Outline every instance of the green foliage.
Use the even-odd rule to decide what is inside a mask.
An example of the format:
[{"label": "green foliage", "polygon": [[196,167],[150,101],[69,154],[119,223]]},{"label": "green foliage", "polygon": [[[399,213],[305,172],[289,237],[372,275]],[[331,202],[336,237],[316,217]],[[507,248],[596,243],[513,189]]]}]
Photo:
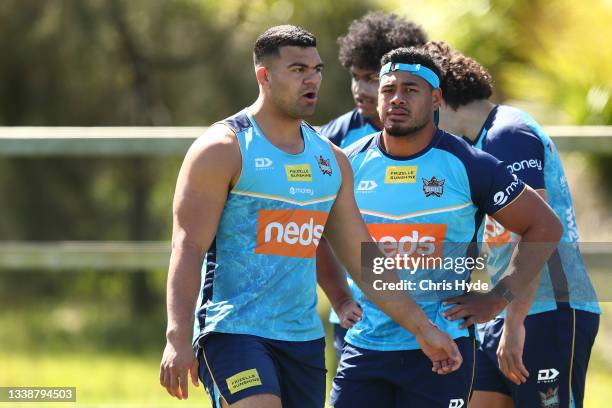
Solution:
[{"label": "green foliage", "polygon": [[[348,75],[338,62],[336,38],[345,32],[350,21],[373,9],[392,10],[423,25],[431,39],[442,39],[483,63],[496,79],[496,100],[511,99],[537,107],[536,117],[549,124],[612,124],[612,54],[607,43],[612,15],[611,0],[591,0],[588,4],[566,0],[439,0],[435,1],[393,0],[310,1],[306,0],[3,0],[0,4],[0,126],[117,126],[144,125],[204,126],[231,114],[252,102],[257,93],[250,52],[256,36],[272,24],[298,23],[317,35],[319,52],[326,64],[318,111],[312,122],[318,125],[352,108]],[[85,401],[143,402],[142,394],[155,401],[165,395],[155,381],[165,322],[164,304],[165,271],[127,273],[82,271],[54,272],[0,272],[0,346],[17,352],[1,355],[0,384],[81,384]],[[0,240],[166,240],[170,238],[172,195],[181,157],[164,159],[26,158],[0,159]],[[611,379],[605,362],[595,368],[593,390],[602,395]],[[609,157],[592,161],[606,176],[610,171]],[[62,349],[79,351],[65,356]],[[31,375],[36,364],[36,379]]]},{"label": "green foliage", "polygon": [[609,23],[612,17],[612,2],[605,0],[593,0],[587,4],[563,0],[554,1],[540,0],[468,0],[460,2],[449,0],[440,0],[435,2],[391,2],[398,7],[392,7],[388,1],[380,1],[381,5],[404,13],[424,25],[433,40],[443,39],[466,54],[475,58],[490,71],[495,81],[497,100],[503,101],[509,98],[536,105],[541,117],[549,124],[612,124],[612,104],[609,99],[612,89],[612,55],[609,51],[608,35],[612,30]]}]

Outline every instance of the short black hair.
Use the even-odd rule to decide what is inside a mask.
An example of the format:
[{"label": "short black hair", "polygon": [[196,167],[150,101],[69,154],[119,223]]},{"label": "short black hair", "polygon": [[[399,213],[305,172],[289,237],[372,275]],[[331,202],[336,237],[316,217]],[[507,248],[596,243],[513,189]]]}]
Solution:
[{"label": "short black hair", "polygon": [[338,38],[339,50],[339,61],[346,68],[354,67],[378,70],[380,66],[380,60],[384,54],[396,48],[402,47],[421,46],[427,41],[427,35],[420,26],[397,15],[378,11],[368,13],[359,19],[353,21],[350,25],[348,31],[345,35]]},{"label": "short black hair", "polygon": [[384,65],[390,62],[395,63],[415,64],[419,64],[430,69],[441,79],[442,75],[441,69],[435,60],[427,53],[423,49],[414,47],[408,48],[397,48],[385,54],[382,58],[381,65]]},{"label": "short black hair", "polygon": [[428,43],[423,47],[425,51],[435,59],[442,69],[441,87],[444,101],[455,110],[476,100],[488,99],[492,94],[493,87],[492,82],[492,78],[488,71],[479,63],[475,60],[451,49],[446,43],[440,41]]},{"label": "short black hair", "polygon": [[301,27],[292,25],[278,25],[270,28],[260,35],[257,39],[254,46],[254,61],[256,64],[260,63],[263,57],[270,55],[279,55],[279,48],[285,46],[316,47],[316,37],[311,33]]}]

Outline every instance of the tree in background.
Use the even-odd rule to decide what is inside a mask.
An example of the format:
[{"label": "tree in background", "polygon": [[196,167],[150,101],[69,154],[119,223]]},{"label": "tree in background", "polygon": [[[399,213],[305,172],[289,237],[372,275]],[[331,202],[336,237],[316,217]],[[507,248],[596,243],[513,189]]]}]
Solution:
[{"label": "tree in background", "polygon": [[[206,125],[229,115],[252,101],[257,92],[251,59],[252,45],[257,35],[269,26],[290,21],[306,26],[319,36],[319,50],[328,64],[319,117],[326,118],[334,114],[325,111],[350,103],[347,75],[337,62],[335,40],[352,19],[368,11],[368,1],[313,2],[289,1],[105,0],[5,0],[0,6],[0,126],[109,126]],[[172,190],[181,158],[152,160],[137,157],[132,159],[12,158],[0,161],[0,240],[166,240],[170,238]],[[0,287],[9,306],[17,293],[32,294],[40,301],[70,297],[76,292],[96,297],[111,292],[117,304],[127,303],[132,316],[142,316],[147,312],[163,319],[161,293],[151,274],[144,270],[128,274],[116,274],[114,279],[123,290],[104,290],[98,286],[107,280],[102,276],[83,274],[64,274],[60,285],[56,284],[58,275],[36,274],[27,287],[11,280],[12,274],[0,275]]]}]

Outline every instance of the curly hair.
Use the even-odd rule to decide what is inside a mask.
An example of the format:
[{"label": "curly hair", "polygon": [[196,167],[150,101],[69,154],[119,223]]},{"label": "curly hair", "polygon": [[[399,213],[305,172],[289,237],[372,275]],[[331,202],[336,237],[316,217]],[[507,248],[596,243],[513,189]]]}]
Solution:
[{"label": "curly hair", "polygon": [[404,47],[395,49],[385,54],[382,58],[381,65],[383,65],[389,62],[396,63],[419,64],[430,69],[440,78],[442,77],[442,71],[438,64],[431,55],[427,53],[421,48],[414,47],[406,48]]},{"label": "curly hair", "polygon": [[268,55],[279,55],[279,48],[285,46],[316,47],[316,39],[314,35],[301,27],[292,25],[281,25],[272,27],[267,30],[258,37],[255,43],[253,52],[254,54],[254,62],[257,64],[261,62],[262,58]]},{"label": "curly hair", "polygon": [[380,66],[380,60],[383,55],[392,50],[401,47],[422,46],[427,40],[427,35],[421,27],[395,14],[383,13],[384,12],[370,12],[350,24],[348,31],[345,35],[338,38],[339,52],[339,61],[347,69],[352,66],[364,69],[378,70]]},{"label": "curly hair", "polygon": [[491,76],[483,66],[473,59],[451,49],[446,43],[441,41],[437,42],[429,42],[422,47],[440,66],[442,70],[441,86],[444,100],[449,106],[455,110],[476,100],[487,99],[492,95],[493,86]]}]

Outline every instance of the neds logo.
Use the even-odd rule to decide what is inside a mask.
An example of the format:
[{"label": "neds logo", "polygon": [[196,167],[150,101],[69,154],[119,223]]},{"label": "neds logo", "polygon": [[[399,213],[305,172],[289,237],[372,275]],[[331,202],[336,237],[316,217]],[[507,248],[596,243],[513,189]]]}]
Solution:
[{"label": "neds logo", "polygon": [[441,257],[447,226],[444,224],[368,224],[368,228],[373,239],[379,243],[379,247],[384,254],[388,256],[403,255],[411,255],[432,256]]},{"label": "neds logo", "polygon": [[313,258],[323,233],[328,214],[327,212],[303,210],[258,210],[257,243],[254,253],[302,258]]}]

